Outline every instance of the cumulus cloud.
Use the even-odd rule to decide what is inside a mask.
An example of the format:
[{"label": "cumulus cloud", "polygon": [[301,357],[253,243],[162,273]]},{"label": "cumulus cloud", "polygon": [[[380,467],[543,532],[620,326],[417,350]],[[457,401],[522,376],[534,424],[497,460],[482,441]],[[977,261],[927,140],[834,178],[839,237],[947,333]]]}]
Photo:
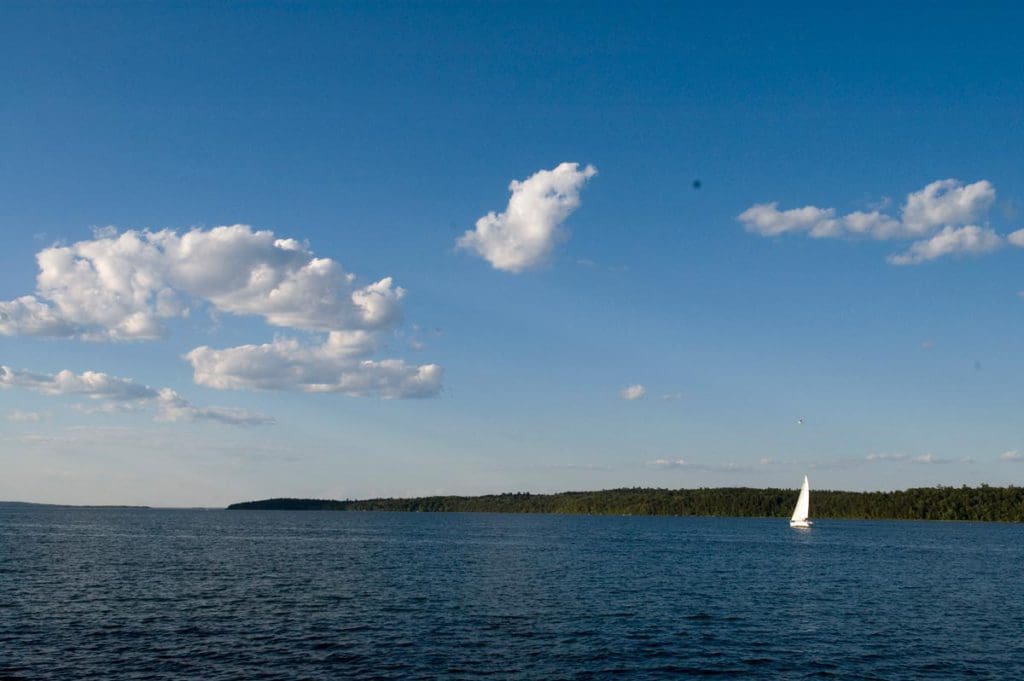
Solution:
[{"label": "cumulus cloud", "polygon": [[835,217],[835,210],[831,208],[826,209],[810,206],[780,211],[777,202],[753,205],[737,217],[744,224],[747,230],[765,236],[775,236],[791,232],[805,232],[815,237],[837,236],[841,234],[841,228]]},{"label": "cumulus cloud", "polygon": [[[217,319],[222,313],[262,317],[270,325],[312,333],[317,338],[217,349],[201,346],[188,353],[198,383],[219,388],[248,388],[329,391],[361,396],[418,397],[437,394],[442,371],[438,365],[409,366],[399,359],[371,359],[382,333],[398,325],[405,291],[389,277],[362,285],[334,259],[317,257],[306,243],[242,224],[204,229],[118,232],[113,227],[95,230],[93,239],[66,246],[55,246],[39,251],[36,293],[0,303],[0,335],[64,336],[96,340],[143,340],[165,336],[167,319],[187,316],[196,305],[203,305]],[[165,400],[163,414],[231,421],[239,417],[228,410],[202,410]],[[110,397],[104,409],[116,408],[116,398]]]},{"label": "cumulus cloud", "polygon": [[25,295],[10,301],[0,301],[0,335],[58,336],[62,337],[74,335],[76,331],[75,325],[66,320],[59,310],[31,295]]},{"label": "cumulus cloud", "polygon": [[44,249],[37,254],[38,270],[36,294],[0,302],[0,335],[74,336],[97,340],[152,339],[165,335],[164,319],[188,315],[192,303],[203,300],[220,312],[261,316],[271,325],[313,331],[384,328],[398,319],[404,290],[394,284],[390,277],[362,286],[333,259],[316,257],[303,242],[276,237],[270,230],[257,231],[244,224],[186,231],[126,231],[120,234],[108,229],[97,231],[92,240]]},{"label": "cumulus cloud", "polygon": [[44,374],[12,369],[6,366],[0,366],[0,386],[25,388],[46,395],[73,395],[113,401],[131,401],[155,398],[159,394],[156,390],[128,379],[115,377],[99,372],[87,371],[77,375],[69,370],[63,370],[55,374]]},{"label": "cumulus cloud", "polygon": [[748,231],[765,236],[775,236],[791,233],[804,234],[813,238],[848,238],[865,237],[880,240],[916,240],[905,252],[890,256],[888,262],[898,265],[917,264],[947,255],[987,253],[1008,243],[1024,247],[1024,229],[1004,238],[989,228],[978,225],[994,204],[996,192],[992,184],[985,180],[966,185],[954,178],[932,182],[920,190],[909,194],[900,209],[898,217],[877,210],[852,212],[839,216],[834,208],[823,208],[812,205],[780,211],[777,202],[755,204],[736,217]]},{"label": "cumulus cloud", "polygon": [[1009,450],[1001,454],[999,458],[1005,461],[1024,461],[1024,454],[1022,454],[1017,450]]},{"label": "cumulus cloud", "polygon": [[976,221],[990,209],[996,197],[996,191],[992,184],[985,180],[966,185],[955,179],[947,179],[930,183],[922,190],[909,194],[901,210],[903,227],[912,235],[922,235],[937,227],[968,224]]},{"label": "cumulus cloud", "polygon": [[973,225],[958,228],[946,227],[928,239],[915,242],[905,251],[888,257],[888,262],[897,265],[911,265],[933,260],[947,255],[962,254],[981,254],[995,250],[1003,244],[1003,239],[992,230]]},{"label": "cumulus cloud", "polygon": [[524,181],[513,180],[509,186],[511,196],[504,212],[499,213],[491,212],[477,220],[475,229],[466,231],[456,242],[458,248],[473,252],[488,261],[494,268],[516,273],[545,263],[557,244],[567,238],[567,233],[561,225],[580,204],[580,192],[587,180],[597,174],[597,169],[590,165],[580,169],[579,164],[565,162],[550,170],[540,170]]},{"label": "cumulus cloud", "polygon": [[173,422],[203,420],[214,421],[230,425],[252,425],[273,424],[275,420],[271,417],[250,412],[244,409],[224,407],[197,407],[171,389],[165,388],[160,390],[157,401],[158,407],[157,420]]},{"label": "cumulus cloud", "polygon": [[232,425],[253,425],[274,423],[273,418],[239,409],[220,407],[196,407],[170,388],[156,389],[129,379],[111,376],[101,372],[88,371],[78,374],[65,369],[55,374],[37,373],[13,369],[7,366],[0,366],[0,388],[18,387],[51,396],[76,396],[85,398],[96,403],[95,407],[84,411],[119,411],[139,409],[154,409],[157,420],[170,421],[212,420]]},{"label": "cumulus cloud", "polygon": [[374,337],[366,332],[332,332],[322,345],[307,345],[293,339],[277,339],[270,343],[259,345],[247,345],[220,350],[202,346],[191,351],[185,357],[193,366],[195,383],[213,388],[227,389],[299,390],[305,392],[337,392],[358,397],[375,396],[387,399],[430,397],[440,392],[443,369],[435,364],[417,366],[393,359],[376,361],[362,358],[373,347]]},{"label": "cumulus cloud", "polygon": [[[881,240],[896,238],[902,234],[903,226],[900,221],[892,217],[876,211],[867,212],[855,211],[843,216],[841,224],[846,234],[857,236],[865,236]],[[839,236],[842,232],[834,235]]]},{"label": "cumulus cloud", "polygon": [[646,388],[641,384],[635,384],[623,388],[620,392],[620,397],[625,400],[631,401],[643,398],[646,394]]}]

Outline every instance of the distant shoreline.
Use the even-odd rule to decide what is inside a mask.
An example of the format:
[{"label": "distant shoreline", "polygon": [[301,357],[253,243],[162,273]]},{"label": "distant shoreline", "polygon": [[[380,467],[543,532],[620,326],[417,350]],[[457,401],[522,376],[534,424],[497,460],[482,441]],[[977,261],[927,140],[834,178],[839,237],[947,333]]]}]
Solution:
[{"label": "distant shoreline", "polygon": [[66,508],[97,509],[151,509],[155,507],[143,505],[88,505],[66,504],[44,503],[16,501],[0,501],[0,508],[7,507],[24,507],[28,506],[33,507]]},{"label": "distant shoreline", "polygon": [[[515,493],[475,496],[444,496],[350,500],[276,498],[230,504],[226,510],[286,510],[545,513],[550,514],[760,517],[789,517],[797,498],[798,490],[771,488],[714,488],[682,489],[622,488],[610,490],[545,494]],[[891,492],[852,492],[823,490],[811,492],[811,517],[816,518],[1024,522],[1024,488],[979,486],[916,488]]]}]

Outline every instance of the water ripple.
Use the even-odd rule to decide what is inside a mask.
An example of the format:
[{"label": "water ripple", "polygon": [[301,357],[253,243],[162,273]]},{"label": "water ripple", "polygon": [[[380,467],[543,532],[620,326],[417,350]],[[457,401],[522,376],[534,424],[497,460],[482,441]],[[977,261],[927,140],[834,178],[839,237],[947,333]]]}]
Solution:
[{"label": "water ripple", "polygon": [[0,678],[25,679],[435,679],[661,679],[694,677],[915,679],[920,678],[1024,678],[1024,587],[1018,577],[1024,558],[1024,526],[994,524],[821,521],[811,533],[792,533],[784,522],[752,519],[591,517],[353,513],[226,512],[0,507]]}]

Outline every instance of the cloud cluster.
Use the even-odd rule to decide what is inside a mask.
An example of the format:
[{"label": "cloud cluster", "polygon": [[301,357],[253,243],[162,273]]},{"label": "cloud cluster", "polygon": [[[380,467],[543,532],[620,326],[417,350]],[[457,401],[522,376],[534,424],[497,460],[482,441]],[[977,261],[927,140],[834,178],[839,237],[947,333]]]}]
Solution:
[{"label": "cloud cluster", "polygon": [[197,384],[220,389],[298,390],[306,392],[337,392],[352,396],[378,396],[386,399],[428,397],[436,395],[441,389],[442,368],[435,364],[417,366],[393,359],[375,361],[361,358],[373,347],[373,336],[364,332],[350,333],[332,332],[323,344],[314,346],[306,345],[292,339],[277,339],[268,344],[242,346],[220,350],[204,346],[196,348],[185,356],[194,368],[194,379]]},{"label": "cloud cluster", "polygon": [[490,212],[477,220],[474,230],[469,230],[456,241],[457,247],[473,252],[488,261],[494,268],[516,273],[545,263],[557,244],[567,238],[567,233],[561,225],[580,204],[580,192],[587,181],[598,172],[591,164],[581,169],[578,163],[565,162],[550,170],[541,170],[522,181],[513,180],[509,186],[511,196],[505,211],[500,213]]},{"label": "cloud cluster", "polygon": [[194,302],[205,302],[220,312],[261,316],[271,325],[313,331],[383,328],[397,320],[404,291],[388,277],[362,287],[333,259],[316,257],[306,245],[295,240],[277,238],[272,231],[256,231],[245,224],[176,232],[171,230],[151,231],[99,232],[94,239],[44,249],[38,253],[37,293],[0,303],[0,335],[73,336],[99,340],[152,339],[165,335],[165,319],[186,316]]},{"label": "cloud cluster", "polygon": [[988,227],[980,225],[995,201],[996,193],[994,186],[985,180],[966,185],[954,178],[932,182],[920,190],[909,194],[896,217],[876,210],[870,212],[856,211],[839,216],[835,209],[810,206],[779,211],[777,202],[754,204],[736,218],[751,232],[765,236],[776,236],[789,233],[802,233],[814,238],[870,238],[880,240],[914,240],[907,249],[888,258],[888,262],[895,265],[913,265],[950,255],[965,254],[981,254],[995,250],[1007,244],[1024,247],[1024,230],[1019,230],[1004,237]]},{"label": "cloud cluster", "polygon": [[[370,356],[379,346],[379,335],[399,323],[404,292],[389,276],[363,286],[334,259],[317,257],[305,243],[243,224],[205,229],[118,232],[111,228],[97,231],[93,239],[44,249],[37,254],[38,270],[36,293],[0,303],[0,335],[62,336],[94,340],[146,340],[165,336],[167,319],[187,316],[197,304],[222,313],[259,316],[271,325],[325,336],[311,340],[276,340],[272,343],[219,349],[202,346],[185,355],[194,368],[196,382],[209,387],[341,392],[348,395],[393,398],[432,396],[439,392],[442,369],[434,364],[415,366],[396,359],[371,360]],[[231,413],[202,414],[202,418],[232,418]],[[178,412],[186,415],[192,407],[179,407]]]},{"label": "cloud cluster", "polygon": [[937,227],[941,226],[970,224],[980,219],[989,209],[996,199],[996,192],[992,184],[985,180],[966,185],[955,179],[947,179],[933,182],[920,191],[909,194],[901,210],[903,226],[909,234],[917,236],[925,234]]},{"label": "cloud cluster", "polygon": [[981,254],[998,249],[1003,243],[1003,239],[992,230],[972,225],[956,228],[948,226],[930,238],[913,243],[905,252],[890,256],[888,260],[891,264],[902,265],[916,264],[936,259],[949,254]]},{"label": "cloud cluster", "polygon": [[13,369],[7,366],[0,366],[0,388],[18,387],[51,396],[77,396],[96,402],[95,406],[84,408],[88,411],[126,411],[140,409],[155,409],[157,421],[187,421],[208,420],[233,425],[249,425],[272,424],[275,419],[243,410],[221,407],[197,407],[170,388],[156,389],[129,379],[116,377],[100,372],[88,371],[78,374],[65,369],[55,374],[36,373]]}]

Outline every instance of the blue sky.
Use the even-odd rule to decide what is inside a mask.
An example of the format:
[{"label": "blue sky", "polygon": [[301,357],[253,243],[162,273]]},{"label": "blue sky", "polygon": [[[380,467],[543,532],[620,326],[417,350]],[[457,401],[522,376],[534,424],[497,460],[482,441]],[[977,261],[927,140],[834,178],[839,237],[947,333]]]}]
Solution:
[{"label": "blue sky", "polygon": [[[768,14],[760,4],[258,4],[237,6],[7,3],[0,10],[0,234],[0,364],[7,368],[0,391],[0,498],[58,502],[208,505],[278,495],[335,497],[700,485],[796,486],[805,472],[817,488],[886,489],[935,484],[1024,484],[1021,339],[1024,335],[1024,179],[1019,6],[853,4],[837,9],[796,3]],[[292,291],[254,289],[260,271]],[[521,213],[509,205],[511,181],[523,182]],[[357,293],[381,280],[370,308]],[[124,239],[135,236],[146,248],[126,254]],[[534,250],[508,250],[530,233]],[[477,222],[494,212],[493,227],[485,234]]]}]

